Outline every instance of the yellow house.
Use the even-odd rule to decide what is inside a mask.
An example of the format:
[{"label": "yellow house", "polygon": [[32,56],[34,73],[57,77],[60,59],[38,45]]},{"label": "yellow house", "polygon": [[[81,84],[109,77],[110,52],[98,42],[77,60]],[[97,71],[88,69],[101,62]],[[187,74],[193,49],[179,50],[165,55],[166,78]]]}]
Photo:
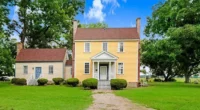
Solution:
[{"label": "yellow house", "polygon": [[122,79],[126,79],[128,83],[128,86],[134,87],[138,86],[139,78],[139,72],[140,74],[139,68],[140,64],[139,57],[140,35],[140,19],[139,17],[136,21],[136,27],[134,28],[80,28],[76,27],[78,26],[77,20],[73,22],[73,50],[72,73],[73,77],[77,78],[81,81],[88,78],[95,78],[99,80],[100,81],[109,81],[109,80],[117,78]]}]

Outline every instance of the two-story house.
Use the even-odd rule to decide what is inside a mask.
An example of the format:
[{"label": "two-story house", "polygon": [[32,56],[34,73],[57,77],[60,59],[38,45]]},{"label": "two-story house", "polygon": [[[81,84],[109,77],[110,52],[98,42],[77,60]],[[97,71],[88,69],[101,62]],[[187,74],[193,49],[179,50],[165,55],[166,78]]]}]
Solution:
[{"label": "two-story house", "polygon": [[139,17],[136,21],[136,28],[80,28],[76,27],[78,26],[77,20],[73,22],[73,50],[72,73],[73,77],[77,78],[81,81],[82,81],[87,78],[95,78],[99,80],[103,80],[104,81],[117,78],[126,79],[128,83],[128,86],[135,87],[138,85],[139,79],[139,75],[140,71],[139,69],[140,63],[139,58],[140,36],[140,19]]}]

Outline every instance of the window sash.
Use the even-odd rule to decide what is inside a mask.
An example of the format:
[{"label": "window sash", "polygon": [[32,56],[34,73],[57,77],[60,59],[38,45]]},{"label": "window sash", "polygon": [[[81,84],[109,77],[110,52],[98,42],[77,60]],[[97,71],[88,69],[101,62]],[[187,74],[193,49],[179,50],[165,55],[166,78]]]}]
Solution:
[{"label": "window sash", "polygon": [[23,70],[24,68],[24,74],[28,74],[28,66],[24,66]]},{"label": "window sash", "polygon": [[53,65],[50,65],[49,68],[49,74],[53,74]]},{"label": "window sash", "polygon": [[103,42],[103,51],[107,51],[107,42]]},{"label": "window sash", "polygon": [[86,42],[88,43],[85,43],[85,52],[90,52],[90,43]]},{"label": "window sash", "polygon": [[89,65],[90,67],[89,63],[85,63],[85,74],[89,74]]},{"label": "window sash", "polygon": [[124,64],[122,63],[118,63],[118,74],[123,74],[124,68]]},{"label": "window sash", "polygon": [[118,52],[124,52],[124,43],[123,42],[119,42],[118,47]]}]

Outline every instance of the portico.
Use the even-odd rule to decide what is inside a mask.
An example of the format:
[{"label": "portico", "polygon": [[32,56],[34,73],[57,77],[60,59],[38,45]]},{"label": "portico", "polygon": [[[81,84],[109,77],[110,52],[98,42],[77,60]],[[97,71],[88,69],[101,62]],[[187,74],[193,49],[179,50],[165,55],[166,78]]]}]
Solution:
[{"label": "portico", "polygon": [[105,80],[115,79],[116,77],[116,62],[118,58],[118,57],[115,56],[108,52],[104,51],[103,51],[99,53],[93,57],[91,59],[93,63],[92,62],[93,72],[93,78],[95,78],[99,80],[103,80],[107,81]]}]

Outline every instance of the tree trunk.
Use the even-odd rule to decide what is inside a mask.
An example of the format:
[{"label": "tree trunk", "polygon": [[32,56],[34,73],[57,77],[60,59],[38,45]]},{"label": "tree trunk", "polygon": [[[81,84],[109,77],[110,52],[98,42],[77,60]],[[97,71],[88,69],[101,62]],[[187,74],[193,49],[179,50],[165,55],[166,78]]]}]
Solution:
[{"label": "tree trunk", "polygon": [[189,75],[185,75],[185,83],[189,83],[190,81],[190,76]]}]

